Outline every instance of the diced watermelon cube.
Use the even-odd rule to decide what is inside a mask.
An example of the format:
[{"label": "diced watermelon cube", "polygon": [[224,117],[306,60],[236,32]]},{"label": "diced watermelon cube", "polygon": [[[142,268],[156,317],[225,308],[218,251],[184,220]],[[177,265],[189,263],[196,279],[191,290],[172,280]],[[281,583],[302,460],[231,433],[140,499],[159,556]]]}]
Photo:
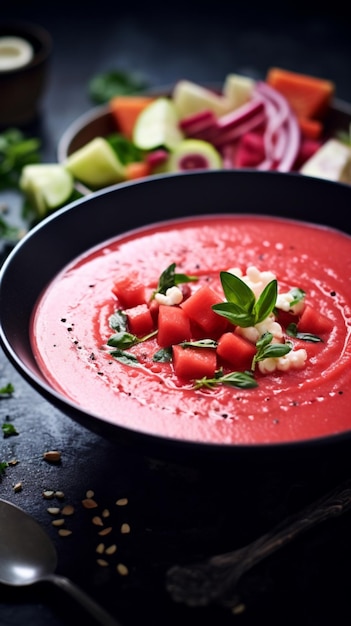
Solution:
[{"label": "diced watermelon cube", "polygon": [[226,332],[219,338],[217,348],[217,353],[220,358],[228,364],[239,370],[251,368],[253,358],[256,353],[256,346],[244,338],[234,332]]},{"label": "diced watermelon cube", "polygon": [[146,292],[144,284],[141,283],[135,274],[131,273],[131,274],[115,281],[112,288],[112,292],[116,295],[120,303],[123,308],[129,308],[146,303]]},{"label": "diced watermelon cube", "polygon": [[139,337],[141,337],[150,333],[154,330],[154,321],[149,308],[146,304],[139,304],[139,305],[125,310],[125,315],[126,313],[129,332]]},{"label": "diced watermelon cube", "polygon": [[173,365],[175,373],[179,378],[190,380],[206,377],[213,378],[215,375],[217,364],[216,350],[209,348],[196,348],[190,347],[184,348],[178,345],[174,345],[172,350],[173,354]]},{"label": "diced watermelon cube", "polygon": [[158,333],[157,340],[160,347],[169,347],[175,344],[190,340],[191,336],[190,321],[186,313],[180,307],[175,305],[171,306],[159,304],[158,321]]},{"label": "diced watermelon cube", "polygon": [[207,285],[204,285],[196,291],[187,299],[180,304],[180,306],[190,319],[203,329],[209,338],[218,338],[228,327],[228,320],[214,312],[212,308],[212,305],[220,303],[220,299],[213,289]]},{"label": "diced watermelon cube", "polygon": [[303,332],[315,334],[317,335],[331,332],[333,326],[333,322],[326,316],[311,306],[307,304],[304,309],[300,318],[297,324],[297,328],[299,332]]}]

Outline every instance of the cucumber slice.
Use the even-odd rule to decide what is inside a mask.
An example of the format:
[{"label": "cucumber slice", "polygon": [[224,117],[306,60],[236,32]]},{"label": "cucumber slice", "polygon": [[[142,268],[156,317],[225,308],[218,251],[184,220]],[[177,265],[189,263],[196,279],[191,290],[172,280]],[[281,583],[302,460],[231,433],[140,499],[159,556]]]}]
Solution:
[{"label": "cucumber slice", "polygon": [[191,139],[185,139],[178,144],[171,154],[168,160],[167,167],[169,172],[205,169],[220,169],[222,166],[222,158],[218,151],[209,143],[203,140]]},{"label": "cucumber slice", "polygon": [[149,104],[139,115],[136,121],[133,132],[133,142],[139,149],[146,150],[153,150],[162,147],[172,151],[184,137],[183,133],[178,126],[179,121],[177,113],[173,103],[169,98],[164,97],[160,97]]},{"label": "cucumber slice", "polygon": [[74,181],[72,175],[60,164],[52,163],[54,164],[30,164],[23,167],[19,183],[21,189],[27,197],[39,217],[42,218],[51,210],[55,209],[65,204],[69,199],[73,192],[74,186]]},{"label": "cucumber slice", "polygon": [[117,155],[106,139],[102,137],[96,137],[85,145],[68,156],[63,164],[67,171],[71,173],[73,177],[92,188],[97,189],[120,182],[125,180],[125,170],[123,165],[119,160]]}]

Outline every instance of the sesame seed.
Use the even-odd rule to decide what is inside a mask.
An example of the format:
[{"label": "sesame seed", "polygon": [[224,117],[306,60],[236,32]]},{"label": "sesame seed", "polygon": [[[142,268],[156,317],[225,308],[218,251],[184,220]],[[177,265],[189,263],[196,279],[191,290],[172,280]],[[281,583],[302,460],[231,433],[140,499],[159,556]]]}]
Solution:
[{"label": "sesame seed", "polygon": [[124,523],[121,525],[121,529],[120,529],[122,534],[126,534],[130,533],[130,525],[128,523]]},{"label": "sesame seed", "polygon": [[65,505],[62,510],[61,513],[64,515],[68,516],[73,514],[75,510],[73,506],[71,505]]},{"label": "sesame seed", "polygon": [[103,554],[104,550],[105,552],[105,547],[104,543],[99,543],[97,547],[96,548],[96,552],[100,554]]},{"label": "sesame seed", "polygon": [[56,515],[60,513],[60,508],[58,507],[50,507],[48,508],[47,509],[48,513],[50,513],[52,515]]},{"label": "sesame seed", "polygon": [[118,563],[116,567],[117,571],[121,576],[125,576],[129,574],[129,571],[126,565],[122,563]]},{"label": "sesame seed", "polygon": [[52,525],[55,526],[63,526],[65,522],[66,521],[62,518],[58,518],[60,519],[55,519],[52,521]]},{"label": "sesame seed", "polygon": [[67,529],[59,529],[58,534],[63,537],[64,537],[68,536],[72,534],[72,531]]},{"label": "sesame seed", "polygon": [[95,508],[98,506],[96,502],[91,498],[87,498],[83,500],[82,499],[82,503],[84,507],[84,508],[89,509]]},{"label": "sesame seed", "polygon": [[128,498],[121,498],[117,500],[116,503],[117,506],[126,506],[128,503]]}]

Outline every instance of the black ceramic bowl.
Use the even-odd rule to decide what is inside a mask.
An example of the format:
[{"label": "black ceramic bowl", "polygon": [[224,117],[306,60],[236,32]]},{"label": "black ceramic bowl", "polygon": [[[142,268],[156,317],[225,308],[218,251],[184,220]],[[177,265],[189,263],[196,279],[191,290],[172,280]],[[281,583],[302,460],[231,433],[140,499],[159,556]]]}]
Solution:
[{"label": "black ceramic bowl", "polygon": [[310,450],[310,446],[322,446],[334,443],[349,443],[351,432],[291,444],[245,445],[222,445],[164,438],[152,433],[142,432],[118,424],[118,407],[115,425],[82,408],[55,390],[47,381],[39,369],[31,347],[30,336],[30,320],[35,303],[43,290],[63,267],[83,253],[116,235],[143,225],[175,218],[221,213],[249,213],[284,217],[327,225],[351,234],[351,221],[349,209],[351,202],[351,186],[293,174],[242,171],[211,171],[157,176],[132,183],[124,183],[80,199],[53,214],[31,230],[9,255],[2,268],[0,278],[0,340],[6,355],[28,383],[51,403],[85,427],[116,442],[137,447],[148,453],[178,457],[213,454],[228,459],[238,458],[242,454],[256,459],[261,454],[273,455],[279,450],[285,454],[288,449]]}]

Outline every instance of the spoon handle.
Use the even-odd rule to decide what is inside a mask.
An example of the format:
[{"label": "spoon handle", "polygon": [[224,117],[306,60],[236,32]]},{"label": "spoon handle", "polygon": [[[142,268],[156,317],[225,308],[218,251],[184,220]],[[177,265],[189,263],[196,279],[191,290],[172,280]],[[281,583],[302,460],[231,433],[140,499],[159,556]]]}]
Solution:
[{"label": "spoon handle", "polygon": [[72,581],[66,577],[55,574],[46,577],[46,580],[54,584],[72,597],[77,602],[102,626],[121,626],[120,622],[116,620],[103,608],[97,603]]},{"label": "spoon handle", "polygon": [[272,530],[259,537],[251,543],[230,552],[219,554],[198,562],[185,565],[175,565],[168,570],[166,578],[166,588],[176,602],[182,602],[191,606],[205,606],[211,603],[217,603],[225,606],[233,604],[233,595],[236,602],[236,588],[239,581],[244,574],[257,563],[292,541],[302,533],[327,520],[341,515],[351,509],[351,479],[347,481],[319,499],[275,526]]}]

